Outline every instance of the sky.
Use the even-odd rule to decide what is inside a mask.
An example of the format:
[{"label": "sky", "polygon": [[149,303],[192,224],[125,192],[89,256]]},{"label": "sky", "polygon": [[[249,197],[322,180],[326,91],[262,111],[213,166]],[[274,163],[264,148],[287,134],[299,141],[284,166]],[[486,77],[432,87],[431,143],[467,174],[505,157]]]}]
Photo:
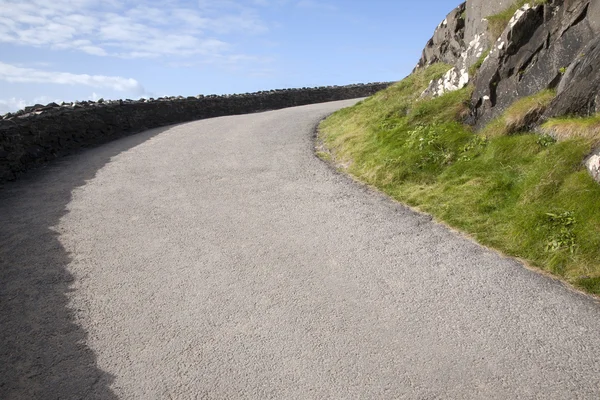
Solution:
[{"label": "sky", "polygon": [[0,0],[0,114],[38,103],[108,99],[134,99],[155,97],[242,93],[283,88],[308,87],[400,80],[410,73],[435,28],[460,0],[211,0]]}]

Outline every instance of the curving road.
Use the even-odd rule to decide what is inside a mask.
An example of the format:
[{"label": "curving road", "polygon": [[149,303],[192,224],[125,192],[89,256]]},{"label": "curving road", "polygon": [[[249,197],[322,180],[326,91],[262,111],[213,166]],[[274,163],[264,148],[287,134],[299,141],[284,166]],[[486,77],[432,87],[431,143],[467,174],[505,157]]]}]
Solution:
[{"label": "curving road", "polygon": [[572,399],[600,399],[600,304],[506,258],[337,174],[313,155],[312,133],[320,118],[355,101],[343,101],[255,114],[210,119],[144,132],[62,160],[0,189],[0,399]]}]

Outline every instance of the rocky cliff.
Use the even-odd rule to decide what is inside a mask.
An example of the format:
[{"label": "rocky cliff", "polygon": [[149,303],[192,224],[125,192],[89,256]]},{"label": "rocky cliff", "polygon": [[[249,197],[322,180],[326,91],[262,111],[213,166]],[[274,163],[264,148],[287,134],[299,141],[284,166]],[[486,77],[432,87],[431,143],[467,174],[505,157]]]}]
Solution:
[{"label": "rocky cliff", "polygon": [[[544,116],[558,116],[567,114],[588,115],[600,111],[598,92],[600,85],[599,61],[600,29],[600,0],[536,0],[526,3],[515,0],[494,1],[480,0],[470,0],[454,9],[437,28],[431,40],[427,43],[417,69],[439,61],[455,66],[443,79],[431,83],[429,94],[436,95],[463,87],[470,81],[474,87],[470,122],[479,128],[501,113],[517,99],[537,93],[545,89],[556,89],[558,95]],[[488,29],[489,19],[518,3],[524,3],[515,12],[498,38],[494,38]],[[479,61],[479,70],[472,68]]]},{"label": "rocky cliff", "polygon": [[[470,83],[473,87],[471,102],[471,112],[466,122],[472,125],[478,130],[500,115],[519,99],[539,93],[547,89],[556,90],[556,96],[550,104],[528,118],[529,128],[535,127],[549,118],[568,115],[589,116],[600,112],[600,0],[508,0],[495,1],[481,0],[469,0],[452,11],[436,29],[432,38],[427,44],[416,68],[421,68],[436,62],[442,62],[455,66],[444,77],[431,83],[422,96],[438,96],[448,91],[460,89]],[[492,21],[495,29],[500,29],[497,33],[489,28]]]}]

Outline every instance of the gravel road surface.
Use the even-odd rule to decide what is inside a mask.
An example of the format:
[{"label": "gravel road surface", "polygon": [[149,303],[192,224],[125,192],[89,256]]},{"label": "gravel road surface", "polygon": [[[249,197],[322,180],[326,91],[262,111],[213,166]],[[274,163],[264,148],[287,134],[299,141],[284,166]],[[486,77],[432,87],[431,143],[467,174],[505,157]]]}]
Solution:
[{"label": "gravel road surface", "polygon": [[312,134],[320,118],[355,101],[343,101],[247,115],[210,119],[148,131],[60,160],[0,189],[0,399],[600,399],[600,303],[490,250],[340,175],[314,156]]}]

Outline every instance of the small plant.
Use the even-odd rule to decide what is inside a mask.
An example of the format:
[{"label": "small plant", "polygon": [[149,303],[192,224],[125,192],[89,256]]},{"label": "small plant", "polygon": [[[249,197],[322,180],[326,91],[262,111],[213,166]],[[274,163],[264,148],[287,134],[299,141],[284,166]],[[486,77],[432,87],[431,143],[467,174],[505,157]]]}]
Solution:
[{"label": "small plant", "polygon": [[569,211],[567,211],[560,213],[546,213],[547,221],[550,225],[554,233],[550,238],[546,245],[546,252],[554,252],[566,249],[571,253],[575,253],[576,246],[575,235],[573,231],[576,221],[573,212]]},{"label": "small plant", "polygon": [[474,76],[481,67],[486,58],[490,55],[490,49],[488,49],[482,53],[474,64],[469,67],[469,76]]},{"label": "small plant", "polygon": [[537,139],[537,144],[541,146],[542,147],[548,147],[556,143],[556,139],[555,139],[551,136],[547,134],[544,134]]},{"label": "small plant", "polygon": [[459,161],[471,161],[473,157],[480,154],[483,149],[487,146],[488,142],[488,138],[484,135],[474,135],[472,139],[461,149],[463,154],[459,157]]},{"label": "small plant", "polygon": [[490,53],[491,49],[487,49],[489,50],[484,51],[478,59],[469,69],[469,75],[470,77],[474,76],[481,67],[483,63]]},{"label": "small plant", "polygon": [[566,67],[562,67],[559,69],[559,73],[562,75],[564,75],[566,72],[567,68]]},{"label": "small plant", "polygon": [[526,4],[528,4],[532,7],[547,3],[547,0],[515,0],[512,4],[503,11],[497,14],[486,17],[488,24],[488,30],[491,36],[492,41],[496,41],[500,37],[512,18],[516,12],[518,10]]}]

